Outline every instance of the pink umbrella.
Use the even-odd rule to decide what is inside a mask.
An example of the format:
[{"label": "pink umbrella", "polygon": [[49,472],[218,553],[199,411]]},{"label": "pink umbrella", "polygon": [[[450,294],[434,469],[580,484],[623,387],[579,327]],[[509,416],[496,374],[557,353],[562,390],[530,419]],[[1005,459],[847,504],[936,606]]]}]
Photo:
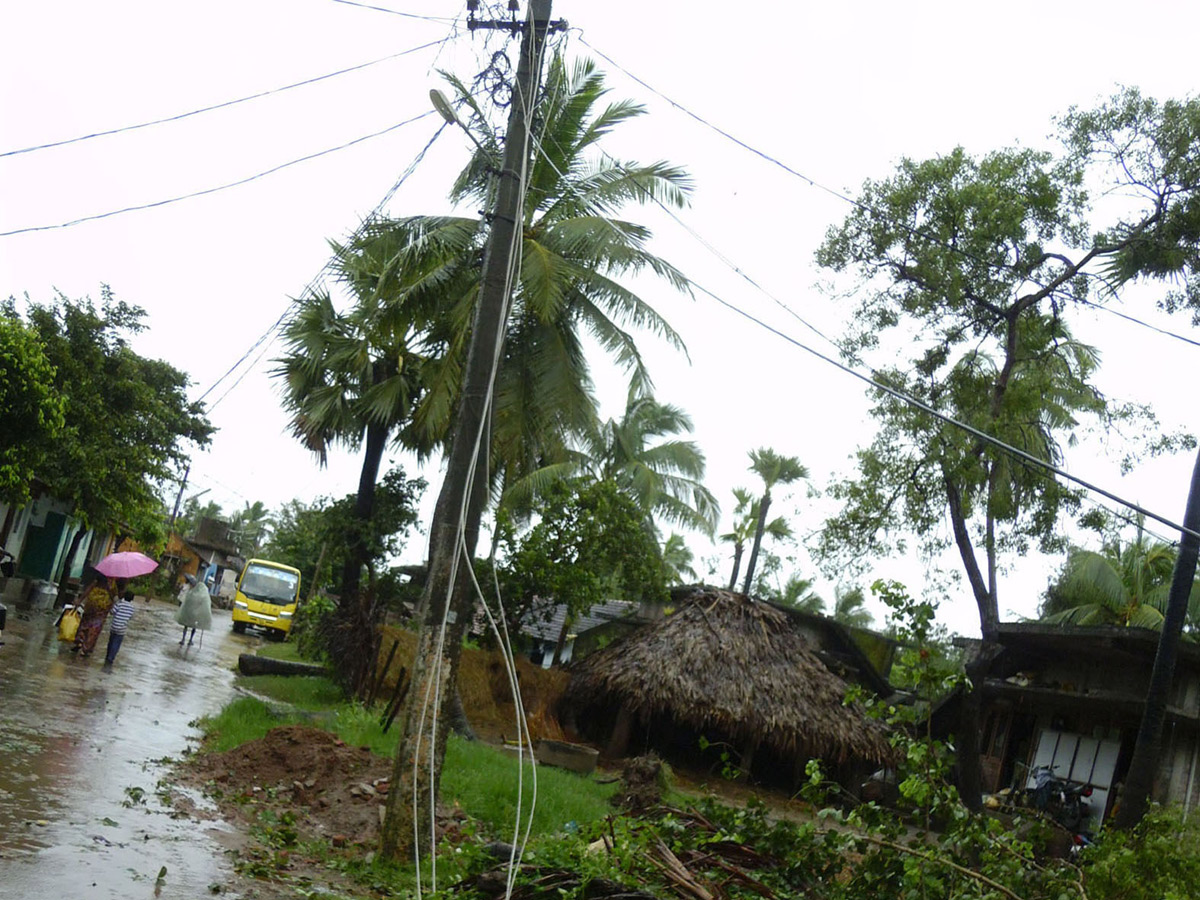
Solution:
[{"label": "pink umbrella", "polygon": [[95,565],[95,569],[103,575],[115,578],[132,578],[147,574],[155,570],[159,566],[156,561],[140,552],[129,551],[111,554],[102,559]]}]

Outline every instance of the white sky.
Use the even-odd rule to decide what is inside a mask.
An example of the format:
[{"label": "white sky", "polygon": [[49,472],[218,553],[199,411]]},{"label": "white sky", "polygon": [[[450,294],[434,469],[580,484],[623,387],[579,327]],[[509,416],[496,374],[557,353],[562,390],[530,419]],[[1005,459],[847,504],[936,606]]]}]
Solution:
[{"label": "white sky", "polygon": [[[852,194],[865,178],[887,176],[900,156],[927,157],[961,144],[976,153],[1016,143],[1043,145],[1057,115],[1073,104],[1090,105],[1125,83],[1162,98],[1194,94],[1200,77],[1193,58],[1200,6],[1189,2],[1107,2],[972,4],[957,2],[713,5],[557,0],[553,14],[571,22],[570,54],[591,55],[582,38],[670,98],[828,188]],[[138,352],[167,359],[192,376],[198,397],[269,327],[326,262],[326,240],[343,236],[376,204],[437,127],[434,117],[223,192],[64,228],[0,237],[0,292],[48,302],[55,294],[98,297],[101,283],[147,311],[148,330],[134,341]],[[0,64],[0,152],[183,113],[384,57],[448,36],[465,6],[448,0],[378,0],[377,5],[438,19],[405,18],[329,0],[272,0],[170,4],[140,0],[45,0],[8,6],[0,18],[8,38]],[[461,28],[452,43],[311,85],[177,122],[0,159],[0,232],[54,224],[215,187],[358,138],[425,112],[440,67],[469,80],[496,44]],[[746,451],[764,445],[801,458],[820,489],[873,434],[861,385],[702,297],[690,301],[657,284],[637,286],[684,335],[692,361],[647,343],[659,397],[689,411],[709,461],[709,486],[727,508],[735,485],[753,486]],[[850,211],[844,202],[729,143],[600,60],[615,98],[636,98],[651,112],[605,146],[612,153],[645,161],[663,158],[689,167],[697,185],[688,225],[766,290],[832,337],[841,333],[846,311],[818,293],[812,256],[825,231]],[[268,372],[274,344],[231,392],[229,379],[209,396],[218,433],[209,452],[195,454],[189,493],[204,490],[226,508],[350,493],[357,483],[358,459],[340,453],[323,472],[290,437]],[[1104,353],[1101,387],[1116,398],[1154,403],[1166,425],[1196,428],[1195,401],[1181,381],[1196,365],[1198,349],[1098,313],[1076,319],[1076,333]],[[671,221],[649,210],[630,214],[656,227],[655,250],[706,287],[821,350],[823,343]],[[1192,458],[1160,461],[1125,479],[1089,444],[1069,453],[1068,468],[1173,519],[1182,516]],[[470,149],[465,137],[448,132],[388,207],[393,214],[449,212],[444,193]],[[1015,562],[1002,587],[1002,613],[1032,615],[1048,571],[1046,560]],[[803,535],[818,529],[828,507],[799,491],[778,507]],[[975,606],[965,593],[942,606],[942,619],[957,631],[977,631]],[[1195,338],[1189,322],[1154,314],[1152,290],[1124,310]],[[626,388],[607,375],[601,385],[607,414],[619,414]],[[878,569],[921,588],[910,561]],[[725,550],[695,539],[698,561],[705,557]],[[441,482],[441,471],[431,470],[428,508]],[[425,539],[417,537],[407,556],[421,558]]]}]

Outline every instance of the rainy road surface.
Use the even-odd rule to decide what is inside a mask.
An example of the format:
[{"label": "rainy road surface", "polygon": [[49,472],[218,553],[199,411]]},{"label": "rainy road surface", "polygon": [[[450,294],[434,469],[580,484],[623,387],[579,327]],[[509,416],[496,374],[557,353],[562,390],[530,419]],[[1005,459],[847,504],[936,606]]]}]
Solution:
[{"label": "rainy road surface", "polygon": [[[234,833],[224,824],[171,817],[172,810],[155,795],[160,782],[170,777],[164,762],[194,745],[198,732],[188,722],[219,710],[233,695],[233,670],[238,655],[261,643],[259,637],[231,634],[229,612],[213,609],[213,631],[204,634],[203,646],[179,647],[180,628],[173,621],[175,605],[138,599],[129,632],[113,667],[104,666],[107,627],[90,658],[80,659],[56,639],[55,613],[12,608],[0,651],[0,898],[18,900],[42,898],[194,898],[212,895],[210,886],[220,885],[223,897],[239,897],[230,885],[231,860],[224,849],[236,843]],[[160,883],[157,877],[163,865],[168,870]]]}]

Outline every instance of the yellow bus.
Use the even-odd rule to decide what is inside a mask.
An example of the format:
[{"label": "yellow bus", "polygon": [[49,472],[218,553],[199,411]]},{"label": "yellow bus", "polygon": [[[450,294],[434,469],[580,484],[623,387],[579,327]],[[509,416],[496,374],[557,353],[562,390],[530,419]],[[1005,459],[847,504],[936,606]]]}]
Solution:
[{"label": "yellow bus", "polygon": [[235,632],[244,633],[248,625],[266,629],[270,635],[282,641],[288,634],[300,595],[300,571],[293,567],[263,559],[248,559],[238,579],[232,613],[232,627]]}]

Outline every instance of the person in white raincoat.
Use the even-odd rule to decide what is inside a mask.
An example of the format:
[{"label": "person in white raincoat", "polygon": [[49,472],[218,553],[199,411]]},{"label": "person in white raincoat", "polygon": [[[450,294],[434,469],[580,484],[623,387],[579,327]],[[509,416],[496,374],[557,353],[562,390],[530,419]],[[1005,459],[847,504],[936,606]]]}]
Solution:
[{"label": "person in white raincoat", "polygon": [[[190,575],[186,576],[189,586],[182,594],[180,607],[175,616],[177,622],[183,626],[183,635],[179,643],[183,647],[186,638],[189,647],[192,643],[197,629],[204,631],[210,630],[212,625],[211,597],[205,585]],[[190,627],[191,631],[190,637],[188,631]]]}]

